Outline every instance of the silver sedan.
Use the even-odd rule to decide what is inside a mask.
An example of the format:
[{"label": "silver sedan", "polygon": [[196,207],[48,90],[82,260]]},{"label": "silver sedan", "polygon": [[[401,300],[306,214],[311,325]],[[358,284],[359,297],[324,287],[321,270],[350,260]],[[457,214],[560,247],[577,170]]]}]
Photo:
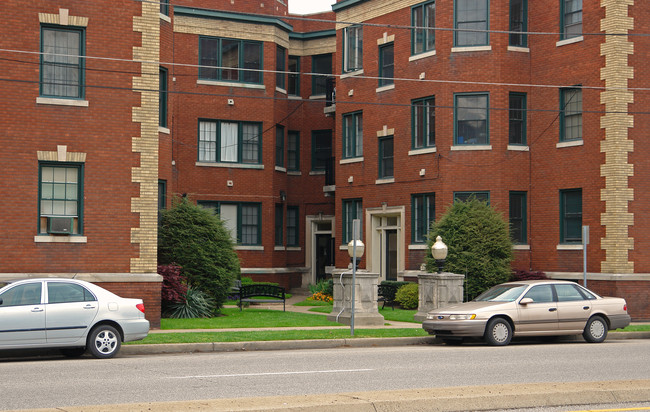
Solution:
[{"label": "silver sedan", "polygon": [[442,308],[429,312],[422,326],[428,332],[439,337],[448,344],[461,344],[465,337],[482,337],[490,345],[507,345],[513,336],[553,336],[582,334],[587,342],[601,342],[606,339],[608,330],[626,327],[630,322],[625,299],[610,297],[601,297],[589,290],[575,283],[567,281],[535,280],[500,284],[488,290],[472,301]]},{"label": "silver sedan", "polygon": [[74,279],[45,278],[13,281],[0,289],[0,349],[59,348],[65,356],[79,356],[88,351],[96,358],[111,358],[119,352],[122,342],[144,339],[149,333],[149,321],[145,319],[143,300],[122,298],[94,284]]}]

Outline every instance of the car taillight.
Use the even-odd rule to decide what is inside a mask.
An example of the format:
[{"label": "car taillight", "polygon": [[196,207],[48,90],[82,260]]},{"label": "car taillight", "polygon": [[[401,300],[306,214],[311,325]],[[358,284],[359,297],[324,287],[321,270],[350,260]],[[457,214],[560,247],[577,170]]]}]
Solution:
[{"label": "car taillight", "polygon": [[145,309],[144,304],[140,303],[141,304],[137,304],[136,307],[139,310],[143,313],[145,313]]},{"label": "car taillight", "polygon": [[623,308],[624,312],[627,312],[627,306],[625,303]]}]

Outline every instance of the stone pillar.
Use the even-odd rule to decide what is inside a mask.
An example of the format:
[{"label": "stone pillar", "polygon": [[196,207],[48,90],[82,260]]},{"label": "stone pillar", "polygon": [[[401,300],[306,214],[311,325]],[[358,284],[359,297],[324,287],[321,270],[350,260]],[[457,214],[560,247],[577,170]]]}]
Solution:
[{"label": "stone pillar", "polygon": [[[355,312],[354,321],[355,327],[384,325],[385,319],[378,312],[378,305],[377,303],[379,274],[365,271],[357,271],[355,277],[356,282],[355,286]],[[333,311],[327,316],[327,320],[336,321],[343,324],[350,325],[351,321],[352,274],[351,270],[342,274],[342,279],[340,274],[333,274],[332,278],[334,283],[334,293]],[[343,284],[341,287],[341,279]]]},{"label": "stone pillar", "polygon": [[419,300],[418,311],[414,318],[416,321],[421,322],[426,319],[426,315],[429,311],[454,304],[463,302],[463,287],[464,275],[449,273],[425,273],[423,272],[418,275],[419,293]]}]

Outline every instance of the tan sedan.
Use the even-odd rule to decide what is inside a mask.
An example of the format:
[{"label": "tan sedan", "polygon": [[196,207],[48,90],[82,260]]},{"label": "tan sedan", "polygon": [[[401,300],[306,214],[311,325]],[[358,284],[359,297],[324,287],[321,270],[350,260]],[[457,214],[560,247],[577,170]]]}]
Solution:
[{"label": "tan sedan", "polygon": [[461,344],[465,337],[482,337],[489,345],[508,345],[513,337],[574,335],[581,334],[587,342],[601,342],[606,339],[608,331],[628,326],[630,321],[625,300],[621,298],[601,297],[574,282],[549,280],[533,280],[506,283],[495,286],[485,292],[472,301],[442,308],[429,312],[422,326],[427,332],[440,338],[448,344]]}]

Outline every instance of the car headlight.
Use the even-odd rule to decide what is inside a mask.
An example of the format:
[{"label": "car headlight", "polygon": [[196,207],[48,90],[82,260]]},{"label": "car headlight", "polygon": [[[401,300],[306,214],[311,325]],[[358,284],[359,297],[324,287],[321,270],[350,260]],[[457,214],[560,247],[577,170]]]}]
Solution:
[{"label": "car headlight", "polygon": [[449,319],[452,320],[472,320],[476,318],[476,315],[474,314],[451,314],[453,315],[449,315]]}]

